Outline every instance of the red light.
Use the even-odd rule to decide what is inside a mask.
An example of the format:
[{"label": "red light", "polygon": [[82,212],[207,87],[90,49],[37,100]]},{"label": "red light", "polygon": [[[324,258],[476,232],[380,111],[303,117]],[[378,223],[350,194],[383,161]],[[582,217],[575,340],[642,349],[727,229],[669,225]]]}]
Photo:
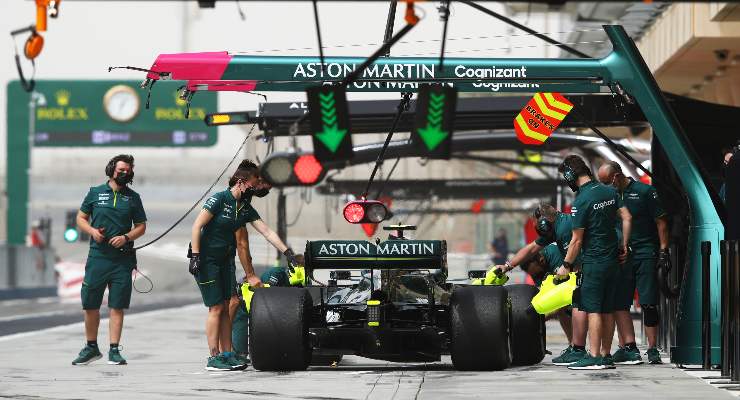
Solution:
[{"label": "red light", "polygon": [[319,161],[312,154],[301,155],[296,161],[293,170],[298,180],[303,184],[312,184],[317,182],[323,171],[323,167]]},{"label": "red light", "polygon": [[358,203],[353,202],[346,205],[343,212],[345,218],[348,222],[353,223],[358,223],[363,220],[365,213],[364,207]]}]

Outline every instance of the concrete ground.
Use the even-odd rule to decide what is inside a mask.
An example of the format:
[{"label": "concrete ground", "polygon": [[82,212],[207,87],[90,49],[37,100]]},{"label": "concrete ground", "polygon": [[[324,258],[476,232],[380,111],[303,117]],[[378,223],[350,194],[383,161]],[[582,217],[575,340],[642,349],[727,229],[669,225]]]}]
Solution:
[{"label": "concrete ground", "polygon": [[[205,308],[198,304],[183,307],[139,313],[127,317],[122,343],[124,356],[130,361],[126,366],[107,365],[104,358],[90,365],[74,367],[70,364],[83,344],[81,323],[0,337],[0,398],[25,399],[157,399],[188,398],[248,399],[252,398],[285,399],[434,399],[442,398],[563,399],[726,399],[732,396],[670,365],[618,367],[614,370],[583,372],[550,365],[550,355],[540,365],[514,368],[499,372],[456,372],[446,356],[441,363],[420,364],[398,364],[347,356],[339,367],[312,368],[307,371],[287,373],[269,373],[253,371],[216,373],[204,371],[207,351],[204,335]],[[555,355],[566,345],[558,327],[548,322],[548,346]],[[107,348],[107,321],[102,321],[100,335],[100,348]]]}]

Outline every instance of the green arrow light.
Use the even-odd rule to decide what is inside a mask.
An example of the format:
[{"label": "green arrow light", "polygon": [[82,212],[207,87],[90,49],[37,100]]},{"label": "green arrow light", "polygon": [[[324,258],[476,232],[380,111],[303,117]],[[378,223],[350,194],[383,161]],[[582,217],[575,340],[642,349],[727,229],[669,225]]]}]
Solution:
[{"label": "green arrow light", "polygon": [[323,126],[323,131],[316,134],[316,137],[333,153],[335,153],[347,133],[347,130],[338,128],[336,105],[333,92],[326,93],[319,93],[319,100],[321,108],[321,119]]},{"label": "green arrow light", "polygon": [[340,130],[335,123],[334,125],[330,126],[325,126],[323,131],[316,134],[316,136],[332,153],[336,152],[345,135],[347,134],[347,130]]},{"label": "green arrow light", "polygon": [[418,129],[418,133],[422,139],[429,150],[429,151],[433,151],[450,133],[441,130],[440,126],[430,126],[429,124],[424,128]]},{"label": "green arrow light", "polygon": [[436,94],[431,92],[427,116],[427,124],[425,128],[418,129],[418,133],[429,150],[432,151],[450,134],[441,128],[443,117],[445,93]]}]

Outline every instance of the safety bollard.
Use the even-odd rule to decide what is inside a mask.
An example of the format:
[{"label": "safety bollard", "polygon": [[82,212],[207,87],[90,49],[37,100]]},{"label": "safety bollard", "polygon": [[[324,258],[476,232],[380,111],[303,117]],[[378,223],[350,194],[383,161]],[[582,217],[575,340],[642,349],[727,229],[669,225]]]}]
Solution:
[{"label": "safety bollard", "polygon": [[721,335],[722,339],[721,356],[721,375],[718,379],[729,379],[731,368],[731,350],[732,343],[730,330],[732,317],[731,310],[731,300],[733,296],[730,282],[731,283],[730,245],[729,241],[720,241],[721,271]]},{"label": "safety bollard", "polygon": [[702,241],[701,246],[702,276],[702,370],[711,370],[711,342],[710,293],[710,264],[711,242],[707,241]]},{"label": "safety bollard", "polygon": [[732,326],[733,344],[732,349],[733,357],[732,364],[731,381],[734,383],[740,383],[740,332],[738,332],[738,324],[740,324],[740,242],[736,240],[730,241],[730,247],[732,275],[732,279],[731,284],[734,290],[731,291],[732,295]]}]

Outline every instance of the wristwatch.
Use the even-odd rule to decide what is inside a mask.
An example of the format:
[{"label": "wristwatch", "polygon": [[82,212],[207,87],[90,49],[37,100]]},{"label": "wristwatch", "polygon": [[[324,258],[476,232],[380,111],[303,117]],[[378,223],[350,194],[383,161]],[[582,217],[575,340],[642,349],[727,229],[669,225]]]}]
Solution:
[{"label": "wristwatch", "polygon": [[572,263],[565,261],[563,261],[562,266],[569,270],[572,270],[573,266]]},{"label": "wristwatch", "polygon": [[506,261],[504,264],[504,272],[507,272],[513,269],[513,267],[509,261]]},{"label": "wristwatch", "polygon": [[126,241],[126,242],[130,242],[132,240],[127,236],[129,235],[125,234],[123,235]]}]

